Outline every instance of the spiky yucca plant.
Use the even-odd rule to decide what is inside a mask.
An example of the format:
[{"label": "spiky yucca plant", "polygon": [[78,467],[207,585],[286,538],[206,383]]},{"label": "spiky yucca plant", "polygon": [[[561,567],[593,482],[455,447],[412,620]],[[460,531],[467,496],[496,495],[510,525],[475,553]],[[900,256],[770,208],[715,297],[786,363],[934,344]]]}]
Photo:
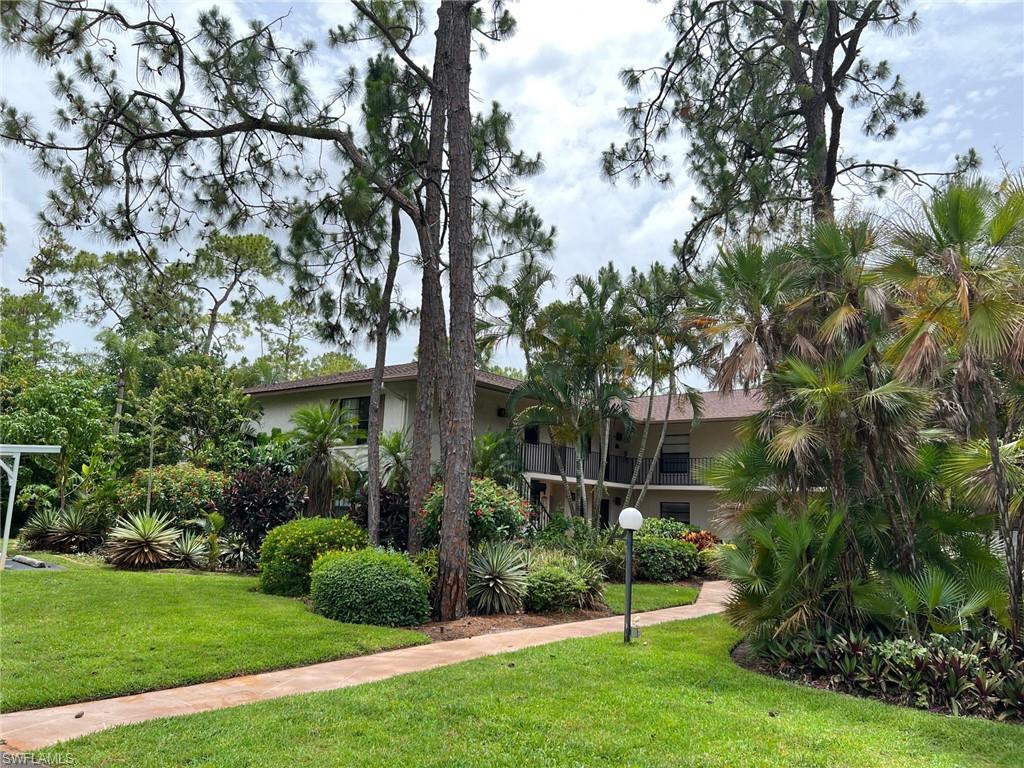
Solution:
[{"label": "spiky yucca plant", "polygon": [[60,520],[60,514],[58,509],[51,507],[43,507],[35,512],[20,529],[20,537],[27,547],[38,548],[46,548],[52,544],[52,536],[56,533]]},{"label": "spiky yucca plant", "polygon": [[522,610],[526,586],[527,569],[525,552],[522,548],[509,542],[487,543],[473,554],[469,565],[467,593],[471,608],[478,613],[488,614],[499,613],[516,613]]},{"label": "spiky yucca plant", "polygon": [[182,531],[180,535],[172,545],[171,550],[172,555],[176,562],[185,567],[198,570],[205,569],[209,563],[210,552],[208,539],[204,534],[190,531]]},{"label": "spiky yucca plant", "polygon": [[119,519],[109,534],[107,546],[107,560],[117,567],[136,568],[157,567],[174,561],[173,546],[180,534],[180,530],[172,525],[171,521],[167,516],[141,513],[135,513]]},{"label": "spiky yucca plant", "polygon": [[90,550],[100,543],[102,539],[102,534],[100,528],[86,510],[76,507],[72,507],[65,510],[58,516],[56,526],[49,536],[50,545],[61,552],[82,552]]}]

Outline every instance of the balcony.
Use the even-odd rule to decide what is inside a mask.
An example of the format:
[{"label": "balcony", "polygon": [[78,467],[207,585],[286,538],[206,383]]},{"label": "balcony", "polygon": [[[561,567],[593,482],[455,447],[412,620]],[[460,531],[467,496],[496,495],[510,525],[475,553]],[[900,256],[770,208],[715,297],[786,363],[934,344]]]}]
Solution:
[{"label": "balcony", "polygon": [[[715,458],[709,457],[691,457],[683,460],[675,459],[665,472],[658,458],[644,458],[639,460],[640,466],[636,484],[641,485],[653,462],[655,466],[650,486],[700,486],[707,485],[703,477]],[[574,448],[543,443],[521,445],[521,453],[524,472],[556,476],[560,475],[555,452],[560,453],[567,478],[574,480],[576,476],[576,453]],[[606,482],[626,485],[630,483],[637,459],[623,456],[609,456],[604,476]],[[596,481],[600,465],[600,455],[592,452],[584,457],[584,480]]]}]

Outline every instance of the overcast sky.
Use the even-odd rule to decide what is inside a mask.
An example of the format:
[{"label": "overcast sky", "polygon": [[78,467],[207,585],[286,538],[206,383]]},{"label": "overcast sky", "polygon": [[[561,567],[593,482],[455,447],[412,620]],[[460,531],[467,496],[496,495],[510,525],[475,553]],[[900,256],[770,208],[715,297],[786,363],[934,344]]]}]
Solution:
[{"label": "overcast sky", "polygon": [[[600,151],[625,136],[617,113],[627,100],[617,75],[623,67],[657,63],[672,39],[662,20],[671,5],[632,0],[522,0],[509,5],[518,22],[518,33],[509,41],[491,45],[484,60],[475,59],[471,84],[480,109],[496,99],[515,119],[514,141],[520,148],[543,155],[545,171],[525,184],[528,198],[546,221],[559,229],[554,268],[561,282],[550,294],[564,293],[565,280],[578,272],[592,272],[610,260],[624,269],[670,259],[670,243],[684,233],[691,218],[689,202],[694,192],[680,163],[673,187],[610,185],[600,178]],[[895,140],[881,144],[863,139],[850,119],[845,126],[846,149],[863,158],[893,160],[925,171],[947,169],[956,155],[973,146],[982,156],[985,171],[996,173],[1001,161],[1014,169],[1024,165],[1024,1],[967,3],[933,2],[910,4],[920,12],[921,28],[915,35],[903,37],[870,36],[862,46],[870,59],[887,59],[912,91],[921,90],[930,110],[923,119],[901,127]],[[13,290],[39,240],[35,220],[49,183],[34,174],[30,159],[18,150],[3,148],[0,211],[9,242],[0,270],[3,284]],[[180,25],[214,3],[236,20],[257,17],[265,20],[290,11],[282,26],[289,36],[311,38],[324,49],[326,28],[349,17],[348,3],[156,2],[159,8],[173,8]],[[48,73],[31,61],[2,53],[2,94],[19,108],[44,118],[51,100],[47,93]],[[325,86],[344,63],[336,54],[324,54],[310,76]],[[389,363],[411,360],[416,333],[408,332],[390,346]],[[71,323],[60,334],[78,349],[90,343],[96,330]],[[409,271],[405,296],[416,304],[415,278]],[[498,362],[520,364],[517,351],[498,354]],[[101,251],[105,243],[79,238],[74,244]],[[373,356],[365,350],[358,354],[366,362]]]}]

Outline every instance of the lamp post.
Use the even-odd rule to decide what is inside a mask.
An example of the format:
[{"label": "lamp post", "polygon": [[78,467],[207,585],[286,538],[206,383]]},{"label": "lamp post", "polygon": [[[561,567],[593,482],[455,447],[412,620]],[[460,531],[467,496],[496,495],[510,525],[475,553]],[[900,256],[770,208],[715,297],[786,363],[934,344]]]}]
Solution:
[{"label": "lamp post", "polygon": [[625,577],[624,641],[627,644],[631,642],[631,605],[632,571],[633,537],[634,531],[639,530],[643,522],[642,514],[635,508],[629,507],[622,510],[619,515],[618,523],[626,532]]}]

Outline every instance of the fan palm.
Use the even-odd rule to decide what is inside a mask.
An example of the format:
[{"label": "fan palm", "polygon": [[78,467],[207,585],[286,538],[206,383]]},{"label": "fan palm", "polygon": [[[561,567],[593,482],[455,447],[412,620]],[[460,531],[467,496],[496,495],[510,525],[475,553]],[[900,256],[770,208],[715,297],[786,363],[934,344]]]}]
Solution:
[{"label": "fan palm", "polygon": [[995,191],[980,181],[956,184],[935,195],[923,212],[923,220],[901,228],[896,234],[895,246],[878,271],[899,293],[904,314],[899,318],[900,336],[888,353],[899,375],[906,380],[938,381],[950,367],[963,406],[984,434],[991,468],[991,507],[998,514],[1000,535],[1006,551],[1012,632],[1019,642],[1024,636],[1024,543],[1019,535],[1019,515],[1014,513],[1011,488],[1002,456],[999,402],[1003,378],[996,369],[1018,376],[1024,367],[1024,184],[1017,178]]}]

